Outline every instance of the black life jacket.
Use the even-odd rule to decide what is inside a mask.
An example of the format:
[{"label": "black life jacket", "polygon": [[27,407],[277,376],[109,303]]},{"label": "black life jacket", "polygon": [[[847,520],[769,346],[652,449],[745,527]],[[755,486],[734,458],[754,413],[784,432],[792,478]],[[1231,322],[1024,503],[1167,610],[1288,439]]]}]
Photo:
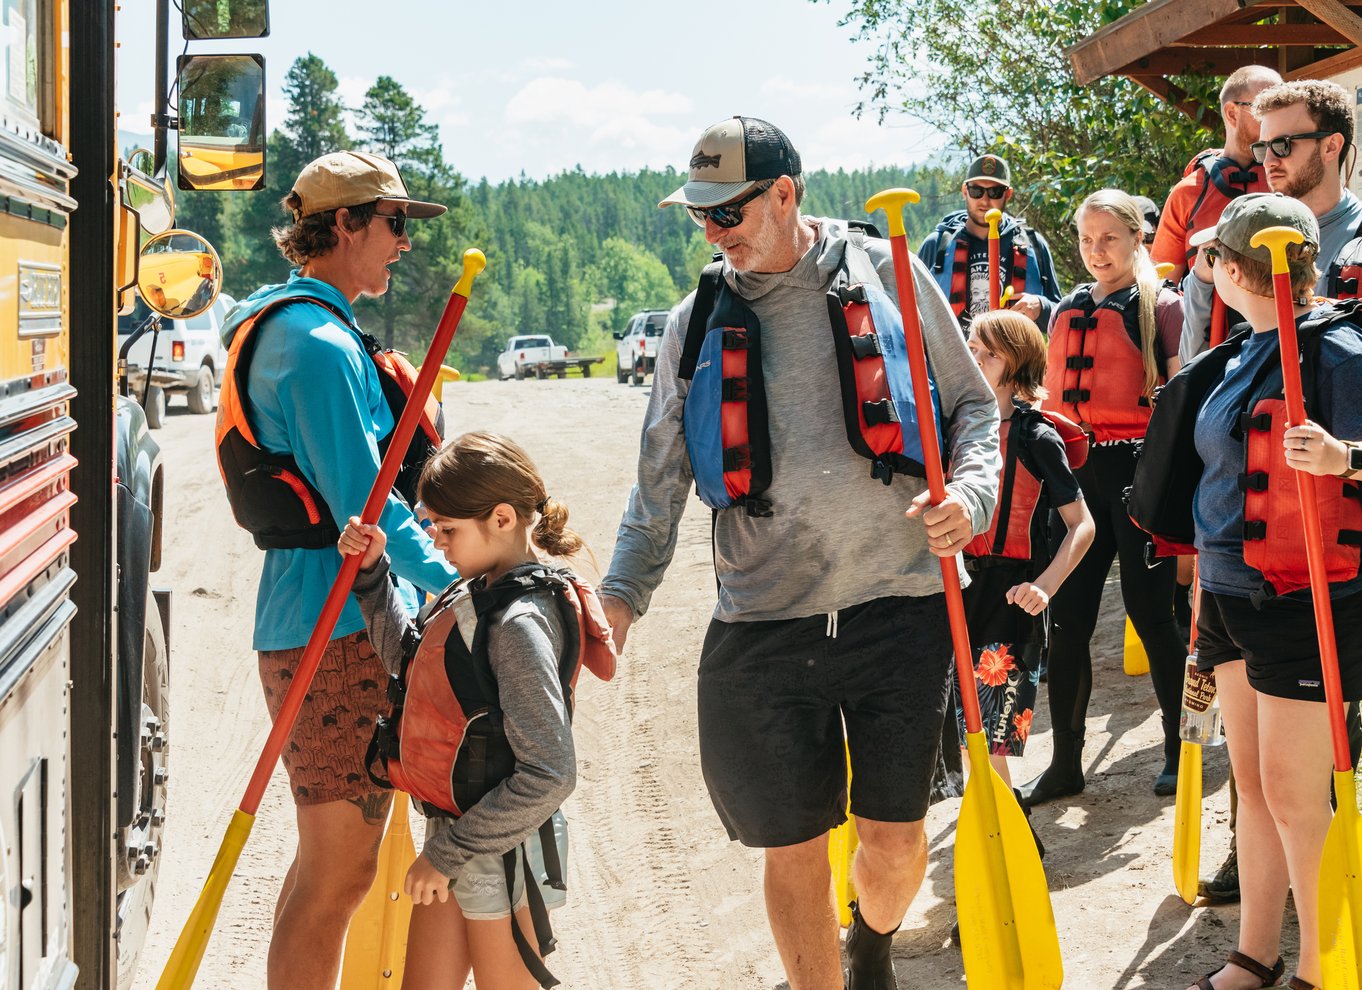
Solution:
[{"label": "black life jacket", "polygon": [[[268,452],[258,444],[251,423],[247,382],[262,319],[287,305],[306,302],[327,308],[340,322],[360,335],[364,348],[378,370],[383,393],[396,424],[418,377],[416,370],[401,353],[383,347],[377,340],[359,330],[341,312],[313,297],[287,297],[268,304],[238,327],[230,347],[221,385],[216,432],[216,456],[236,523],[251,533],[259,549],[320,549],[336,544],[340,531],[320,491],[306,478],[293,455]],[[416,486],[423,466],[442,443],[444,412],[432,396],[426,396],[420,424],[410,442],[393,488],[412,506],[416,501]],[[380,454],[387,453],[387,436],[378,442]]]},{"label": "black life jacket", "polygon": [[1331,262],[1327,271],[1327,278],[1325,294],[1327,298],[1341,301],[1362,297],[1362,224],[1352,238],[1346,243]]},{"label": "black life jacket", "polygon": [[[489,586],[455,585],[427,606],[406,638],[401,672],[389,680],[390,715],[378,717],[366,757],[369,776],[379,787],[403,789],[419,802],[427,815],[458,818],[515,771],[516,757],[507,738],[497,685],[488,653],[488,631],[501,613],[517,599],[545,588],[553,593],[564,627],[564,647],[557,668],[563,695],[571,716],[577,679],[583,665],[603,680],[613,678],[616,660],[611,631],[595,592],[568,570],[528,563],[512,569]],[[512,895],[518,853],[541,957],[555,948],[547,913],[523,845],[502,856],[509,899]],[[556,889],[566,889],[551,816],[539,829],[548,884]],[[557,983],[530,947],[516,921],[512,931],[524,963],[544,987]]]},{"label": "black life jacket", "polygon": [[1136,439],[1143,437],[1153,404],[1144,393],[1145,373],[1142,357],[1137,285],[1110,294],[1099,303],[1094,302],[1090,286],[1084,285],[1067,297],[1057,310],[1050,335],[1045,386],[1049,394],[1043,405],[1046,410],[1057,412],[1076,422],[1097,441]]},{"label": "black life jacket", "polygon": [[[685,441],[700,500],[715,510],[741,506],[751,516],[771,516],[773,508],[765,493],[771,482],[770,434],[761,358],[761,324],[754,311],[723,281],[721,261],[715,261],[702,271],[676,374],[690,383],[683,409]],[[901,312],[883,290],[874,267],[860,243],[862,235],[853,230],[840,269],[827,296],[830,329],[834,336],[846,433],[854,451],[871,461],[871,475],[890,485],[894,474],[925,475]],[[941,415],[935,383],[930,384],[939,444]]]},{"label": "black life jacket", "polygon": [[[1154,536],[1162,552],[1192,553],[1195,530],[1192,513],[1194,494],[1205,467],[1194,444],[1195,419],[1210,392],[1222,381],[1228,362],[1238,355],[1251,329],[1238,330],[1226,343],[1195,358],[1161,391],[1127,499],[1128,512],[1137,526]],[[1267,360],[1250,386],[1250,397],[1234,432],[1245,440],[1246,464],[1238,482],[1244,494],[1244,562],[1264,574],[1264,585],[1249,597],[1258,607],[1271,597],[1310,587],[1295,471],[1286,463],[1282,439],[1287,419],[1281,388],[1265,389],[1265,382],[1280,365],[1280,360]],[[1356,578],[1362,553],[1362,484],[1333,477],[1315,477],[1315,488],[1325,542],[1326,566],[1330,583]],[[1357,328],[1362,302],[1353,301],[1329,308],[1297,327],[1302,383],[1307,415],[1328,430],[1327,416],[1318,407],[1315,378],[1322,336],[1339,323]]]},{"label": "black life jacket", "polygon": [[[1248,193],[1269,192],[1264,166],[1256,161],[1245,168],[1223,154],[1222,149],[1207,149],[1193,158],[1184,171],[1185,176],[1197,170],[1200,174],[1201,188],[1187,219],[1185,236],[1188,240],[1200,229],[1215,225],[1227,204],[1232,200]],[[1185,255],[1189,266],[1195,257],[1198,249],[1189,247]]]},{"label": "black life jacket", "polygon": [[1089,444],[1087,436],[1077,425],[1060,414],[1023,405],[1017,406],[1012,416],[1001,423],[999,442],[1004,454],[1004,466],[1000,480],[998,501],[988,531],[973,538],[965,547],[965,556],[979,560],[996,557],[1012,560],[1031,560],[1033,556],[1031,537],[1032,521],[1043,488],[1032,456],[1025,444],[1031,417],[1042,417],[1052,425],[1064,443],[1066,458],[1071,469],[1076,469],[1086,462]]}]

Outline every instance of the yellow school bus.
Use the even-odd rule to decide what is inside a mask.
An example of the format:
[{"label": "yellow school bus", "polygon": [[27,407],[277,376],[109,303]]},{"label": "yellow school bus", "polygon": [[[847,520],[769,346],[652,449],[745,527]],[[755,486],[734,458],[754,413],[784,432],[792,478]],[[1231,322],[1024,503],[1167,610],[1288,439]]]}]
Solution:
[{"label": "yellow school bus", "polygon": [[[167,481],[141,407],[118,391],[115,323],[118,310],[131,308],[135,286],[162,316],[182,317],[213,303],[222,277],[216,254],[196,236],[173,230],[173,200],[166,178],[165,135],[176,123],[166,106],[170,0],[117,5],[111,0],[0,0],[0,458],[0,990],[130,987],[148,922],[161,857],[169,751],[169,597],[150,588],[160,553],[160,506]],[[118,159],[113,95],[115,16],[138,19],[135,30],[157,33],[156,149],[130,163]],[[263,0],[180,0],[185,17],[195,17],[195,37],[219,37],[214,28],[235,26],[234,2],[263,17]],[[228,76],[248,111],[255,91]]]}]

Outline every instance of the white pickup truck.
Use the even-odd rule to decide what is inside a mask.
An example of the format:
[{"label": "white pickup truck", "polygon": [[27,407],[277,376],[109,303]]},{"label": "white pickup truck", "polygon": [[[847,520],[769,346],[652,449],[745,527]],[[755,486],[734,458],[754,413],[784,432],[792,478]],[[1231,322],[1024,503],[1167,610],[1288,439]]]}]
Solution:
[{"label": "white pickup truck", "polygon": [[603,358],[570,354],[566,347],[555,344],[547,334],[512,336],[504,350],[497,358],[498,379],[503,380],[510,378],[521,380],[528,376],[542,379],[552,376],[566,378],[569,367],[578,367],[584,377],[590,377],[592,365],[602,362]]},{"label": "white pickup truck", "polygon": [[[159,428],[164,420],[166,404],[171,393],[185,395],[191,413],[204,414],[214,412],[217,386],[225,366],[227,354],[220,337],[221,325],[236,301],[221,293],[212,306],[200,315],[186,319],[163,319],[155,343],[154,367],[151,371],[151,387],[147,388],[147,373],[153,338],[149,333],[134,343],[126,357],[130,393],[140,400],[146,395],[144,406],[150,427]],[[138,297],[133,313],[118,318],[118,335],[125,338],[150,314],[146,304]]]},{"label": "white pickup truck", "polygon": [[643,311],[632,317],[624,330],[615,332],[617,355],[617,382],[622,383],[630,380],[635,385],[642,385],[646,375],[653,373],[660,340],[670,311],[664,310]]}]

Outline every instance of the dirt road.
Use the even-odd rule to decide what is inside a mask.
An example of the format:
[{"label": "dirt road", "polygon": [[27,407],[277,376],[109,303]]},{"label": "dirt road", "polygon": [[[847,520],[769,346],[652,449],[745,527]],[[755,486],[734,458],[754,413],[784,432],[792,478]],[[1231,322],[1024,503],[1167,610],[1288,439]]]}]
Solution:
[{"label": "dirt road", "polygon": [[[554,917],[561,948],[548,961],[566,986],[601,988],[778,988],[786,984],[762,911],[760,854],[726,841],[698,774],[693,674],[713,595],[708,513],[696,502],[683,523],[676,557],[650,612],[634,629],[618,678],[608,686],[584,677],[576,722],[580,786],[566,807],[573,831],[569,906]],[[151,988],[196,896],[267,732],[267,721],[249,641],[260,555],[231,520],[212,455],[212,420],[176,407],[157,436],[167,452],[167,545],[158,583],[173,588],[171,785],[166,859],[139,986]],[[1190,909],[1175,896],[1169,868],[1174,799],[1153,797],[1158,727],[1149,679],[1125,677],[1121,669],[1121,612],[1114,581],[1108,584],[1086,756],[1090,784],[1081,798],[1036,810],[1035,822],[1050,850],[1046,862],[1068,975],[1066,988],[1185,987],[1232,947],[1238,908]],[[502,430],[524,443],[604,566],[633,476],[638,432],[648,390],[597,379],[457,384],[445,392],[450,428]],[[227,894],[197,985],[208,988],[262,988],[273,899],[292,852],[292,810],[279,769]],[[959,954],[946,940],[954,916],[950,854],[958,801],[935,806],[928,817],[931,868],[894,944],[900,987],[964,986]],[[1202,862],[1218,864],[1227,842],[1226,759],[1222,749],[1208,752]],[[1047,762],[1051,734],[1042,702],[1020,779],[1027,779]]]}]

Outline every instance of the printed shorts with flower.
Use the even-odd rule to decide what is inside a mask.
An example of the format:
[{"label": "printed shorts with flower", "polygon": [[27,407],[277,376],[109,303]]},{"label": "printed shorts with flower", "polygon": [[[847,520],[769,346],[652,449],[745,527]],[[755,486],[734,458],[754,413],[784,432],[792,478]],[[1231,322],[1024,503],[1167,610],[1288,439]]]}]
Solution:
[{"label": "printed shorts with flower", "polygon": [[[1005,600],[1007,590],[1028,578],[1031,568],[1028,561],[1002,562],[993,557],[989,564],[972,572],[973,581],[964,594],[974,665],[973,689],[978,692],[983,731],[991,754],[1021,756],[1030,732],[1039,682],[1040,661],[1045,644],[1046,615],[1032,617]],[[961,746],[965,745],[965,724],[955,669],[952,665],[952,687],[955,692],[957,726]]]}]

